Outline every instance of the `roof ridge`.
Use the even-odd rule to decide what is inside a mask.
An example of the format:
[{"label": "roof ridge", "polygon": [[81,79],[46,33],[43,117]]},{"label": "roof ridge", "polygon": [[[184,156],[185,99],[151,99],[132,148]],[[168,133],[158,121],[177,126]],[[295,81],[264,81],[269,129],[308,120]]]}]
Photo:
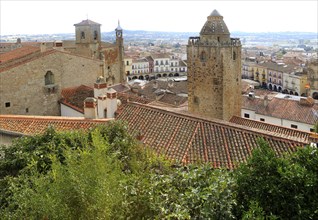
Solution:
[{"label": "roof ridge", "polygon": [[173,115],[177,117],[182,117],[187,118],[193,120],[197,120],[200,122],[211,122],[218,125],[225,127],[229,127],[233,129],[239,130],[243,130],[247,132],[252,132],[262,136],[269,137],[286,142],[288,142],[288,140],[292,140],[301,144],[308,143],[303,141],[302,141],[298,138],[287,136],[289,137],[284,138],[280,136],[277,136],[277,133],[269,132],[271,133],[266,133],[262,132],[263,130],[252,128],[245,126],[229,122],[216,119],[205,118],[205,117],[187,114],[183,112],[178,112],[178,113],[164,109],[159,108],[149,105],[144,105],[136,102],[132,103],[130,102],[126,104],[135,105],[137,105],[143,108],[154,109],[159,111],[166,112],[171,115]]},{"label": "roof ridge", "polygon": [[35,120],[50,121],[48,120],[55,121],[71,121],[90,122],[100,122],[114,120],[112,119],[107,118],[99,119],[87,119],[83,117],[74,117],[56,116],[47,116],[29,115],[0,115],[0,119],[6,119],[25,120]]}]

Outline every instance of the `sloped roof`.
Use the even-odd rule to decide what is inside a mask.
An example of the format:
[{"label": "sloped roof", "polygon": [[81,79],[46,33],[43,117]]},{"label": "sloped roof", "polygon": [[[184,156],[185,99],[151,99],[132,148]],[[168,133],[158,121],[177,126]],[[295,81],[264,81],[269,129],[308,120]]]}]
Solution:
[{"label": "sloped roof", "polygon": [[106,123],[112,119],[88,119],[71,117],[43,116],[37,116],[15,115],[0,115],[0,131],[14,133],[24,135],[32,135],[44,133],[48,127],[52,127],[58,131],[78,130],[82,129],[86,130],[93,127],[97,125]]},{"label": "sloped roof", "polygon": [[255,111],[255,113],[272,117],[293,121],[300,122],[313,125],[318,120],[317,116],[315,116],[315,112],[318,112],[318,104],[315,104],[312,106],[301,105],[299,101],[290,99],[286,99],[276,98],[275,97],[268,101],[267,107],[264,106],[264,100],[259,98],[253,98],[253,99],[243,96],[242,99],[242,108]]},{"label": "sloped roof", "polygon": [[15,49],[11,51],[1,54],[0,55],[0,63],[7,62],[12,60],[21,58],[37,52],[40,52],[40,48],[39,47],[29,46],[23,46],[23,47]]},{"label": "sloped roof", "polygon": [[230,33],[223,19],[223,15],[222,17],[217,10],[214,10],[210,15],[202,28],[200,32],[200,35],[229,35]]},{"label": "sloped roof", "polygon": [[282,137],[291,137],[299,139],[300,141],[307,142],[318,142],[318,139],[312,133],[296,129],[289,128],[272,124],[259,121],[252,120],[250,119],[233,116],[230,120],[230,122],[237,124],[246,126],[251,128],[255,128],[261,130],[265,132],[273,132]]},{"label": "sloped roof", "polygon": [[223,16],[215,9],[211,12],[210,16]]},{"label": "sloped roof", "polygon": [[94,89],[90,87],[83,85],[82,85],[74,87],[66,88],[61,91],[61,95],[62,97],[60,101],[62,103],[82,113],[84,113],[84,100],[88,97],[93,97],[94,95]]},{"label": "sloped roof", "polygon": [[260,137],[264,138],[278,155],[287,152],[294,152],[298,146],[305,146],[307,142],[297,140],[294,138],[283,138],[278,135],[266,133],[262,130],[255,129],[219,120],[210,120],[205,118],[172,112],[157,108],[134,103],[128,103],[118,110],[117,120],[122,120],[127,122],[131,133],[139,134],[143,143],[153,148],[157,153],[161,153],[170,159],[184,163],[203,162],[209,163],[216,168],[222,167],[232,169],[239,163],[245,161],[252,151],[257,145],[257,141]]},{"label": "sloped roof", "polygon": [[98,23],[88,19],[85,20],[83,20],[79,23],[73,25],[76,26],[83,26],[98,25],[102,25]]},{"label": "sloped roof", "polygon": [[[62,99],[61,97],[60,102],[61,103],[78,111],[79,112],[84,113],[84,100],[89,97],[94,97],[94,89],[91,87],[85,85],[81,85],[79,86],[64,88],[61,92]],[[107,87],[113,90],[106,91],[116,92],[121,93],[119,92],[127,91],[129,88],[124,85],[120,84],[116,84],[112,86]]]}]

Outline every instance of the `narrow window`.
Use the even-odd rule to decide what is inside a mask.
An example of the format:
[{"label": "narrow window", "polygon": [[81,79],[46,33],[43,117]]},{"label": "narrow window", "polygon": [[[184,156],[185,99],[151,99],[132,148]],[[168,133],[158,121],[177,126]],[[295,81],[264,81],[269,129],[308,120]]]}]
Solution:
[{"label": "narrow window", "polygon": [[206,61],[206,53],[207,52],[203,51],[201,53],[200,59],[201,57],[201,61]]},{"label": "narrow window", "polygon": [[81,34],[81,39],[85,39],[85,32],[82,31]]},{"label": "narrow window", "polygon": [[250,118],[250,115],[246,113],[244,113],[244,117],[246,118]]},{"label": "narrow window", "polygon": [[299,127],[297,125],[291,124],[291,128],[297,129]]},{"label": "narrow window", "polygon": [[25,112],[28,113],[29,111],[28,107],[27,109],[26,107]]},{"label": "narrow window", "polygon": [[233,60],[236,60],[236,52],[233,52]]},{"label": "narrow window", "polygon": [[260,121],[265,122],[265,119],[264,118],[260,118]]},{"label": "narrow window", "polygon": [[98,32],[96,31],[94,31],[94,40],[98,40]]},{"label": "narrow window", "polygon": [[218,42],[220,42],[220,37],[217,37]]},{"label": "narrow window", "polygon": [[10,102],[6,102],[5,105],[6,108],[8,108],[12,105],[11,104]]},{"label": "narrow window", "polygon": [[51,71],[47,71],[46,75],[45,76],[45,85],[49,85],[54,84],[54,75]]},{"label": "narrow window", "polygon": [[129,61],[126,61],[126,65],[129,65]]}]

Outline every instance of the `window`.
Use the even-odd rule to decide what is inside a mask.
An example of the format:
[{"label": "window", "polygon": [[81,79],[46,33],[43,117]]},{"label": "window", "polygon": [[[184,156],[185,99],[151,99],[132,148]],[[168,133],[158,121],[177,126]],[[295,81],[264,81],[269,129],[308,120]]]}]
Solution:
[{"label": "window", "polygon": [[264,118],[260,118],[260,121],[265,122],[265,119]]},{"label": "window", "polygon": [[98,32],[96,31],[94,31],[94,40],[98,40]]},{"label": "window", "polygon": [[202,50],[200,58],[201,60],[202,61],[206,61],[206,53],[207,52],[203,51]]},{"label": "window", "polygon": [[129,65],[129,61],[126,61],[126,65]]},{"label": "window", "polygon": [[244,113],[244,117],[246,118],[250,118],[250,115],[248,113]]},{"label": "window", "polygon": [[82,31],[81,34],[81,39],[85,39],[85,32]]},{"label": "window", "polygon": [[218,42],[220,42],[220,37],[217,37]]},{"label": "window", "polygon": [[199,97],[195,96],[194,95],[194,100],[192,101],[196,104],[199,104]]},{"label": "window", "polygon": [[236,60],[236,52],[233,52],[233,60]]},{"label": "window", "polygon": [[297,129],[299,127],[297,125],[291,124],[291,128]]},{"label": "window", "polygon": [[11,104],[10,102],[6,102],[5,105],[6,108],[8,108],[12,105]]},{"label": "window", "polygon": [[310,132],[315,132],[315,129],[314,128],[310,128]]},{"label": "window", "polygon": [[29,112],[29,108],[26,108],[25,111],[27,114]]},{"label": "window", "polygon": [[54,75],[51,71],[47,71],[46,75],[45,76],[45,85],[50,85],[54,84]]}]

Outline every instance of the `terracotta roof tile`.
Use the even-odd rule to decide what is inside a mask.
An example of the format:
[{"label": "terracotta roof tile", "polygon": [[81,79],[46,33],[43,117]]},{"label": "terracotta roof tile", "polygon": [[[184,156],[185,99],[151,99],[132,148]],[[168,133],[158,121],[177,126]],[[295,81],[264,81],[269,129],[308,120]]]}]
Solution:
[{"label": "terracotta roof tile", "polygon": [[318,142],[318,139],[314,137],[313,133],[295,129],[285,127],[267,123],[239,117],[235,116],[233,116],[230,120],[230,122],[241,125],[262,130],[265,132],[276,133],[276,134],[281,136],[282,137],[293,137],[299,139],[300,141],[307,142]]},{"label": "terracotta roof tile", "polygon": [[204,118],[189,115],[189,114],[179,114],[149,106],[135,103],[126,103],[118,114],[116,119],[126,121],[129,126],[130,132],[143,135],[142,142],[151,147],[158,153],[162,153],[168,158],[185,163],[189,163],[201,161],[210,163],[214,167],[223,167],[231,169],[235,167],[239,162],[244,162],[251,152],[257,145],[257,140],[261,137],[268,141],[277,154],[281,154],[284,152],[292,152],[296,150],[297,146],[303,146],[309,143],[305,141],[291,137],[282,137],[274,133],[267,133],[262,130],[248,127],[218,120],[208,120]]},{"label": "terracotta roof tile", "polygon": [[315,112],[318,112],[318,104],[314,104],[313,106],[308,106],[300,104],[300,102],[296,100],[289,99],[273,98],[268,101],[267,107],[264,106],[264,100],[259,98],[249,98],[243,95],[242,100],[242,108],[252,110],[259,114],[273,117],[283,119],[300,122],[313,125],[317,121],[317,117],[315,116]]},{"label": "terracotta roof tile", "polygon": [[0,63],[2,63],[7,62],[12,60],[21,58],[37,52],[40,52],[40,48],[39,47],[29,46],[23,46],[23,47],[15,49],[11,51],[1,54],[0,55]]},{"label": "terracotta roof tile", "polygon": [[90,119],[67,117],[40,116],[2,115],[0,115],[0,131],[4,131],[26,135],[31,135],[40,134],[44,132],[50,126],[54,127],[58,131],[77,130],[82,129],[86,130],[100,124],[106,123],[112,119]]},{"label": "terracotta roof tile", "polygon": [[84,100],[88,97],[93,97],[94,95],[94,89],[88,86],[82,85],[80,86],[72,87],[63,89],[61,93],[62,98],[61,98],[60,102],[80,112],[84,113]]}]

